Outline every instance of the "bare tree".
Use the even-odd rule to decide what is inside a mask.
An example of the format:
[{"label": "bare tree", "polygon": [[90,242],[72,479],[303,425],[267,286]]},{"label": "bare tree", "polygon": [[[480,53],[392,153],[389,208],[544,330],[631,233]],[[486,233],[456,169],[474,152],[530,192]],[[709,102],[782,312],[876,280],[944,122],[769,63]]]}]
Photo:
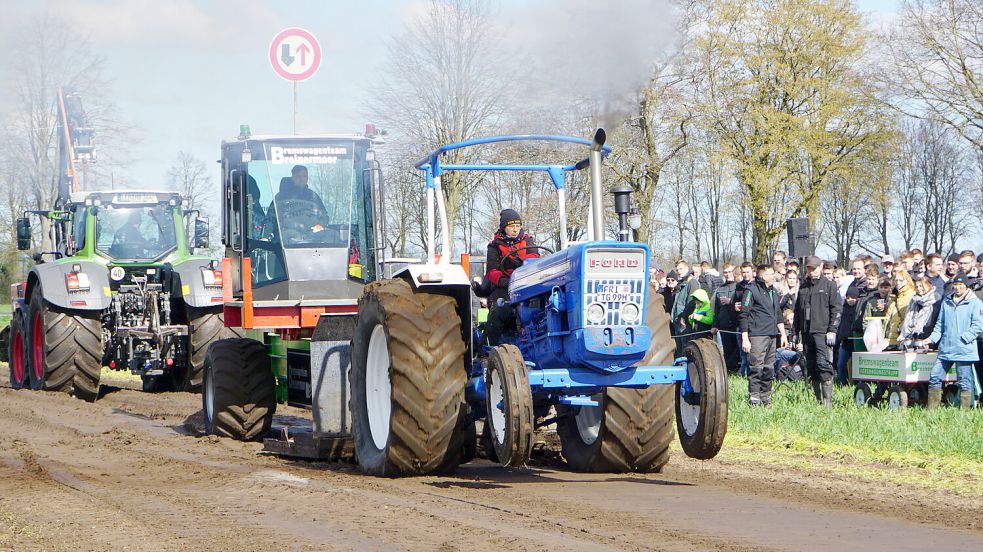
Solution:
[{"label": "bare tree", "polygon": [[215,197],[213,181],[209,173],[207,164],[202,160],[187,152],[180,152],[169,168],[166,176],[171,186],[180,193],[190,209],[205,210],[209,207],[214,206]]},{"label": "bare tree", "polygon": [[[18,188],[22,193],[26,189],[33,208],[52,208],[56,193],[57,149],[56,120],[56,94],[59,86],[69,87],[87,99],[86,109],[90,125],[103,140],[108,140],[115,125],[111,118],[112,106],[107,96],[108,85],[102,75],[104,60],[92,53],[87,40],[67,21],[48,14],[41,14],[31,19],[6,38],[9,42],[3,51],[8,52],[3,64],[13,78],[5,79],[4,84],[9,88],[13,102],[5,107],[9,146],[18,153],[15,171],[19,176]],[[47,221],[42,219],[42,250],[51,251]]]},{"label": "bare tree", "polygon": [[976,0],[903,0],[897,28],[887,42],[893,57],[897,73],[893,83],[906,97],[917,102],[913,105],[904,101],[895,103],[898,108],[913,115],[940,120],[955,130],[976,149],[983,147],[983,4]]},{"label": "bare tree", "polygon": [[[490,0],[430,0],[425,12],[411,22],[405,31],[391,40],[388,46],[388,59],[379,85],[373,92],[370,107],[376,117],[390,129],[394,138],[414,147],[421,154],[444,144],[466,140],[486,133],[499,123],[507,106],[509,52],[505,47],[502,33],[492,24]],[[460,209],[469,196],[469,190],[473,185],[473,173],[449,172],[441,178],[449,222],[454,229]],[[456,151],[446,157],[452,163],[465,161],[469,152]]]},{"label": "bare tree", "polygon": [[828,240],[821,240],[832,246],[836,254],[836,261],[839,266],[843,266],[847,259],[851,258],[851,251],[860,238],[860,234],[864,225],[864,218],[867,211],[864,207],[870,200],[864,188],[855,181],[844,178],[837,178],[832,181],[830,186],[820,201],[820,215],[819,219],[824,236],[828,236]]},{"label": "bare tree", "polygon": [[956,242],[963,234],[972,212],[972,206],[966,199],[965,190],[969,190],[972,173],[968,157],[949,129],[938,122],[927,121],[918,125],[916,134],[910,138],[913,143],[912,151],[914,155],[914,175],[918,188],[917,197],[920,203],[910,215],[920,217],[923,249],[947,253],[955,250]]},{"label": "bare tree", "polygon": [[[169,186],[180,194],[188,210],[197,210],[206,216],[216,215],[211,210],[217,207],[213,181],[209,174],[208,167],[204,161],[186,152],[180,152],[167,171],[166,176]],[[185,233],[189,236],[193,235],[194,221],[188,217],[185,222]]]},{"label": "bare tree", "polygon": [[896,196],[895,208],[890,213],[891,224],[899,233],[905,249],[909,250],[915,246],[916,241],[923,230],[921,224],[922,218],[914,215],[924,208],[923,190],[916,166],[916,137],[919,132],[918,124],[909,122],[902,127],[903,136],[900,143],[895,162],[894,179],[894,192]]},{"label": "bare tree", "polygon": [[391,256],[399,257],[414,256],[426,248],[425,226],[424,183],[422,173],[412,166],[419,152],[411,151],[396,144],[389,144],[383,162],[385,193],[386,241]]},{"label": "bare tree", "polygon": [[[639,91],[635,111],[625,122],[614,138],[620,142],[611,165],[619,178],[633,189],[633,196],[640,212],[647,213],[651,210],[656,189],[659,184],[664,167],[683,150],[688,141],[688,127],[693,117],[685,94],[690,80],[687,66],[669,60],[659,63],[646,87]],[[638,240],[645,242],[650,241],[644,226],[638,234]]]}]

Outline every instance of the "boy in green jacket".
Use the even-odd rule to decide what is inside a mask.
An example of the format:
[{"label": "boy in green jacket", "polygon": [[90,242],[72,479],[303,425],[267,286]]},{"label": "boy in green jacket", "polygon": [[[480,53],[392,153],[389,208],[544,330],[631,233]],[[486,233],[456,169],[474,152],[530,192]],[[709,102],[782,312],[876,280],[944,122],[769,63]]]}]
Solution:
[{"label": "boy in green jacket", "polygon": [[691,295],[695,305],[693,313],[689,315],[689,333],[693,333],[707,331],[711,328],[714,320],[713,308],[708,295],[704,289],[700,288],[694,291]]}]

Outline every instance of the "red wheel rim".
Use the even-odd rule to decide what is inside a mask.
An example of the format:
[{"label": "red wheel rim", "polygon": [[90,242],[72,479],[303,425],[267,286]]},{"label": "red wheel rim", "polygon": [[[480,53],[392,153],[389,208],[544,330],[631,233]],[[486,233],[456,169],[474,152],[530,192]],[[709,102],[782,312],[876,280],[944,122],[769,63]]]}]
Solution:
[{"label": "red wheel rim", "polygon": [[43,321],[43,312],[38,312],[34,318],[32,326],[32,339],[33,369],[35,378],[39,381],[43,378],[44,372],[44,346],[43,341],[44,333],[42,321]]},{"label": "red wheel rim", "polygon": [[24,363],[23,333],[19,331],[14,334],[12,346],[12,358],[10,359],[15,381],[19,384],[23,382],[25,374]]}]

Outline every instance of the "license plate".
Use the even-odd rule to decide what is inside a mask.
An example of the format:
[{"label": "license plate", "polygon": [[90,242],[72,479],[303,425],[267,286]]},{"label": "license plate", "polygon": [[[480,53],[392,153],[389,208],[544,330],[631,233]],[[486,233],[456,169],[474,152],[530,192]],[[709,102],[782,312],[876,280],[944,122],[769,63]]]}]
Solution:
[{"label": "license plate", "polygon": [[606,294],[623,294],[627,295],[630,291],[630,284],[602,284],[599,289],[599,293]]},{"label": "license plate", "polygon": [[596,299],[601,302],[624,302],[628,301],[631,287],[629,284],[601,284],[597,292]]}]

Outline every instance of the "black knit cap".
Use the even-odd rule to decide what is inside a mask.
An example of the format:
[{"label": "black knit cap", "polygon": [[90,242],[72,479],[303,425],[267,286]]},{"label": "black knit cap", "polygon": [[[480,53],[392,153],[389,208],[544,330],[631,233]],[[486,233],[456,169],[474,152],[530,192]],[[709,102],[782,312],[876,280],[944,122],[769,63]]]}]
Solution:
[{"label": "black knit cap", "polygon": [[512,209],[503,209],[500,214],[500,223],[499,228],[503,230],[507,225],[517,223],[521,224],[521,216],[516,210]]}]

